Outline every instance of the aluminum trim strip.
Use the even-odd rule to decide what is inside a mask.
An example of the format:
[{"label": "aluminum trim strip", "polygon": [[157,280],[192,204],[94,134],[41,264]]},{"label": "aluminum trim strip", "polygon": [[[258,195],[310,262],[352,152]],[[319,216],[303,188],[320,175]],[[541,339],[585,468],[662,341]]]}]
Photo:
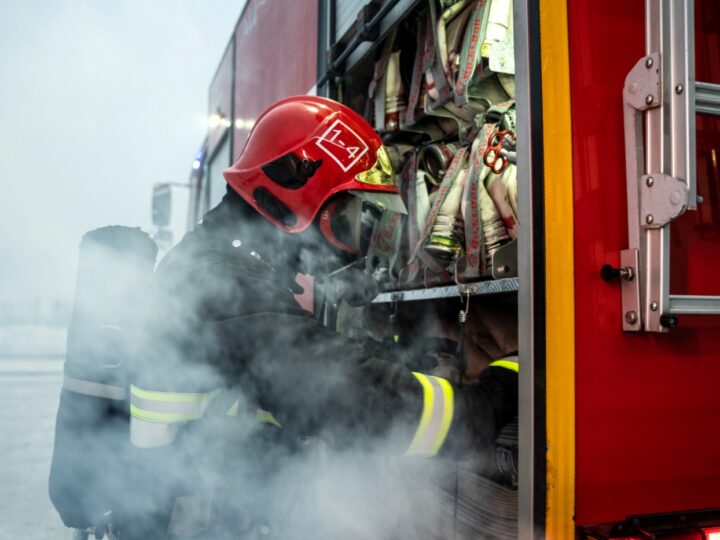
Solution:
[{"label": "aluminum trim strip", "polygon": [[720,116],[720,84],[707,83],[703,82],[695,82],[695,104],[697,113]]},{"label": "aluminum trim strip", "polygon": [[537,430],[535,421],[537,396],[534,381],[536,373],[535,335],[534,260],[535,253],[534,238],[533,184],[543,179],[533,177],[533,170],[539,168],[536,160],[541,160],[541,148],[534,148],[534,144],[542,145],[541,125],[535,125],[532,121],[533,112],[538,118],[541,112],[534,110],[539,99],[531,93],[542,90],[530,87],[531,82],[537,83],[534,61],[538,60],[539,29],[537,25],[537,2],[530,0],[515,0],[513,8],[516,91],[516,109],[518,213],[524,219],[518,238],[518,281],[523,285],[518,291],[518,319],[519,353],[523,360],[523,368],[519,374],[519,482],[518,505],[518,540],[532,540],[545,537],[536,527],[539,523],[544,524],[545,516],[540,514],[539,507],[545,507],[545,497],[537,486],[545,483],[543,471],[536,471],[535,464]]},{"label": "aluminum trim strip", "polygon": [[720,314],[720,296],[674,295],[670,295],[669,302],[669,314],[715,315]]}]

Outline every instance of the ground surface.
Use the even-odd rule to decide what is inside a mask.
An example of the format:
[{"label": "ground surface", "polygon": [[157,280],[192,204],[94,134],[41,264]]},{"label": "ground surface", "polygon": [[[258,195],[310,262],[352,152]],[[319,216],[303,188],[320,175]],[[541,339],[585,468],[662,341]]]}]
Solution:
[{"label": "ground surface", "polygon": [[63,525],[48,497],[47,483],[51,458],[55,418],[62,381],[62,358],[54,357],[16,358],[0,358],[0,539],[41,540],[70,539],[71,533]]}]

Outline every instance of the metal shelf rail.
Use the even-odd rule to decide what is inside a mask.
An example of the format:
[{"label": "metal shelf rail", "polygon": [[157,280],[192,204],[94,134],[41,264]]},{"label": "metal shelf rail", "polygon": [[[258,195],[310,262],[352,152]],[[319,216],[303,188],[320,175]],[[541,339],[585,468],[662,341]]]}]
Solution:
[{"label": "metal shelf rail", "polygon": [[[375,14],[367,21],[360,17],[356,22],[354,35],[344,47],[338,47],[339,43],[332,43],[329,53],[330,58],[325,72],[316,83],[316,88],[321,88],[336,77],[340,77],[352,71],[365,57],[373,52],[385,39],[393,28],[400,23],[407,13],[415,9],[421,4],[423,0],[386,0],[379,8]],[[372,10],[361,10],[359,14],[372,13]]]},{"label": "metal shelf rail", "polygon": [[373,303],[388,303],[406,301],[416,301],[437,299],[455,297],[461,297],[467,295],[475,296],[513,293],[518,291],[518,278],[504,278],[457,285],[451,285],[420,289],[385,292],[378,295],[373,301]]}]

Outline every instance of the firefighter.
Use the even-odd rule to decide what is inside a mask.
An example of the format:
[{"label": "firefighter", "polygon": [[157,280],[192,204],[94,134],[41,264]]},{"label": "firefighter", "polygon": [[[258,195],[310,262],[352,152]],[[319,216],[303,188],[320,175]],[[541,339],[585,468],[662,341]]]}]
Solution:
[{"label": "firefighter", "polygon": [[[425,457],[489,452],[500,429],[517,415],[517,358],[497,360],[482,372],[476,384],[459,388],[446,379],[412,371],[394,362],[378,343],[344,338],[321,324],[297,303],[296,296],[304,291],[296,282],[298,272],[321,278],[361,258],[376,211],[405,211],[389,156],[379,137],[361,117],[342,104],[321,97],[297,96],[275,103],[258,118],[238,161],[224,173],[228,188],[226,196],[161,262],[156,272],[158,295],[151,300],[130,393],[130,435],[135,451],[137,494],[132,497],[135,507],[125,509],[124,538],[202,535],[221,536],[214,522],[229,519],[238,530],[259,523],[257,513],[249,518],[239,504],[227,504],[230,479],[216,465],[247,454],[252,438],[263,459],[280,467],[290,451],[276,449],[281,439],[296,442],[316,435],[338,448],[351,446]],[[254,463],[241,470],[240,490],[250,491],[244,502],[261,510],[275,498],[272,490],[264,496],[248,486],[271,482],[265,473],[258,473]]]}]

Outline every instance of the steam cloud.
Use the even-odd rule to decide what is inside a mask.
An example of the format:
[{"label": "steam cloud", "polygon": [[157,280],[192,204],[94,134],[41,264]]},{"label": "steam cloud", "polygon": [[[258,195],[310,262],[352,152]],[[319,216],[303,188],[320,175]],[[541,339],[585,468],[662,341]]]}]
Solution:
[{"label": "steam cloud", "polygon": [[[278,314],[287,304],[296,268],[323,276],[345,262],[332,259],[310,231],[304,239],[284,237],[262,221],[213,223],[212,213],[202,228],[212,228],[222,247],[198,239],[192,273],[166,271],[162,281],[151,278],[151,269],[136,256],[101,249],[83,250],[66,372],[79,367],[108,384],[136,384],[148,390],[202,392],[220,389],[200,420],[180,427],[172,446],[147,449],[134,448],[128,443],[127,403],[122,403],[109,419],[97,416],[107,412],[95,397],[72,406],[72,418],[90,418],[89,429],[75,431],[70,439],[59,434],[55,452],[78,451],[60,463],[80,471],[55,467],[53,473],[60,486],[52,495],[57,506],[77,504],[76,481],[82,480],[85,510],[101,515],[108,508],[125,533],[151,526],[146,520],[168,520],[176,497],[199,496],[212,500],[212,538],[416,538],[515,537],[516,491],[494,484],[480,475],[483,456],[472,456],[464,464],[449,460],[402,457],[416,424],[404,417],[396,426],[385,425],[393,411],[379,421],[366,415],[367,390],[380,380],[357,380],[356,365],[368,356],[359,342],[352,344],[296,314]],[[472,366],[516,349],[517,343],[506,330],[514,324],[511,313],[501,303],[486,309],[492,323],[478,323],[467,342]],[[402,314],[400,324],[418,333],[457,339],[457,329],[447,322],[448,314],[425,306]],[[394,349],[387,340],[374,354],[418,370],[432,369],[437,362],[419,345]],[[343,307],[366,323],[355,325],[355,334],[372,332],[377,339],[388,338],[387,311]],[[257,407],[271,411],[284,428],[256,421]],[[187,511],[185,530],[203,530],[203,518],[193,522],[192,512]],[[478,513],[475,501],[482,496],[496,512]],[[236,250],[236,259],[219,258],[215,249]],[[181,255],[170,253],[168,265],[182,267]],[[231,248],[235,238],[243,240],[239,248]],[[235,404],[237,416],[225,414]]]}]

